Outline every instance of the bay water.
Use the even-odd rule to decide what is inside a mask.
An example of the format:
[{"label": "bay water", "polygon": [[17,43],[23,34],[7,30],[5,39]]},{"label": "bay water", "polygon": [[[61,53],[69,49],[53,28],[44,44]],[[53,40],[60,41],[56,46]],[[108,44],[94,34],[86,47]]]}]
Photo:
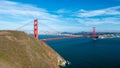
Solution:
[{"label": "bay water", "polygon": [[[72,63],[65,68],[120,68],[120,38],[114,38],[104,39],[100,39],[94,40],[90,38],[72,38],[70,39],[56,40],[46,41],[46,43],[61,55],[64,59],[70,61],[68,62]],[[60,37],[62,36],[48,35],[39,35],[39,39],[48,38]]]}]

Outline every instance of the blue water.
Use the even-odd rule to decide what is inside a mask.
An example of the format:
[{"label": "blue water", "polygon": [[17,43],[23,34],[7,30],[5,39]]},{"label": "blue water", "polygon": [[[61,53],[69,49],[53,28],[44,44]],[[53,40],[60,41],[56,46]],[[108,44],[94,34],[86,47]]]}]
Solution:
[{"label": "blue water", "polygon": [[[69,39],[59,40],[47,41],[46,43],[59,53],[62,57],[71,62],[71,65],[67,66],[67,68],[120,68],[120,38],[105,39],[101,39],[93,40],[90,38],[75,38],[73,39]],[[46,36],[40,35],[39,38],[50,37],[57,37],[55,36]]]}]

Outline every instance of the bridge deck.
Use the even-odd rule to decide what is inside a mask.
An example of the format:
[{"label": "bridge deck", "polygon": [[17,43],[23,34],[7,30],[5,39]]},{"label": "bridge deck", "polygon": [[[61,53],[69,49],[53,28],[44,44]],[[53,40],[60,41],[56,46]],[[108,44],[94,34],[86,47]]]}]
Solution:
[{"label": "bridge deck", "polygon": [[59,38],[61,37],[57,38],[53,38],[41,39],[40,40],[46,41],[55,40],[59,40],[72,38],[79,38],[83,36],[69,36],[67,37],[63,37]]}]

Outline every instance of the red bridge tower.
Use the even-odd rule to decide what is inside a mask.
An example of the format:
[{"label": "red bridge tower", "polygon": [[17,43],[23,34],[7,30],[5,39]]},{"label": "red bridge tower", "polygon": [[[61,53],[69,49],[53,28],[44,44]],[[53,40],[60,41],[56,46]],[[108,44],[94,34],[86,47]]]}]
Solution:
[{"label": "red bridge tower", "polygon": [[38,19],[35,19],[34,22],[34,36],[37,40],[38,38]]}]

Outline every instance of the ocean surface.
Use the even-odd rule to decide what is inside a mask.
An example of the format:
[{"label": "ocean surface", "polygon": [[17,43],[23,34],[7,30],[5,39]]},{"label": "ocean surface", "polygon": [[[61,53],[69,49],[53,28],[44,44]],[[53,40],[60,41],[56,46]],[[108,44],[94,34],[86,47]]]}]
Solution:
[{"label": "ocean surface", "polygon": [[[73,38],[71,39],[55,40],[50,41],[46,41],[46,43],[56,51],[64,58],[70,62],[72,63],[65,68],[120,68],[120,38],[116,38],[104,39],[100,39],[94,40],[90,38]],[[48,35],[39,35],[39,39],[44,38],[60,37],[62,36]]]}]

